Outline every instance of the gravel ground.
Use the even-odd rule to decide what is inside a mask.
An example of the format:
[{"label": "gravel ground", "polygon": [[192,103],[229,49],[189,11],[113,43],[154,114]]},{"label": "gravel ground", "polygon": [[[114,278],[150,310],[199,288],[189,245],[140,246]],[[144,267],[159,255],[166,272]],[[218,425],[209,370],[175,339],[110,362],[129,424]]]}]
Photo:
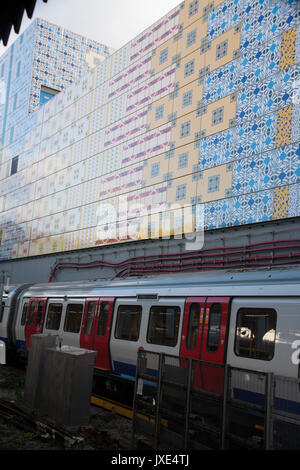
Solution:
[{"label": "gravel ground", "polygon": [[[3,414],[0,408],[0,450],[24,450],[28,451],[39,450],[49,451],[74,450],[123,450],[128,449],[131,430],[131,421],[111,412],[92,405],[91,404],[89,425],[83,427],[64,429],[77,438],[72,445],[54,440],[48,432],[43,438],[38,431],[34,429],[29,429],[22,419],[18,418],[11,418]],[[25,374],[5,366],[0,365],[0,399],[6,402],[13,403],[22,409],[26,409],[23,400],[24,394]],[[43,421],[43,417],[36,410],[30,414],[37,420]]]}]

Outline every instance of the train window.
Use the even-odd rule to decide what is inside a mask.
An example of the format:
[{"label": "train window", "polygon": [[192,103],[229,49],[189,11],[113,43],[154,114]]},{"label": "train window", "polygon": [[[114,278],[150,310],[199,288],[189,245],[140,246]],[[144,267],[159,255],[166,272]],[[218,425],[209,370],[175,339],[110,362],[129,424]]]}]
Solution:
[{"label": "train window", "polygon": [[174,346],[177,344],[179,324],[180,314],[180,308],[172,306],[154,306],[150,308],[148,331],[147,338],[147,342],[153,344],[159,344],[169,346]]},{"label": "train window", "polygon": [[140,305],[121,305],[118,309],[117,320],[116,324],[115,337],[121,339],[132,341],[137,341],[139,337],[142,308]]},{"label": "train window", "polygon": [[240,308],[237,313],[237,317],[235,343],[235,353],[239,356],[255,359],[266,360],[271,360],[274,355],[276,324],[276,312],[274,309],[260,308]]},{"label": "train window", "polygon": [[1,303],[0,316],[0,324],[2,321],[4,312],[5,302],[3,302]]},{"label": "train window", "polygon": [[31,326],[32,325],[34,312],[37,304],[36,301],[32,301],[30,304],[29,314],[28,319],[28,326]]},{"label": "train window", "polygon": [[207,339],[207,352],[217,352],[219,345],[220,329],[221,325],[222,307],[220,303],[215,303],[210,306],[209,321]]},{"label": "train window", "polygon": [[42,316],[44,305],[45,302],[43,301],[39,301],[38,303],[38,307],[36,317],[35,325],[36,327],[40,327]]},{"label": "train window", "polygon": [[197,303],[192,303],[190,307],[188,326],[187,335],[186,345],[187,349],[192,350],[196,348],[199,329],[200,313],[200,305]]},{"label": "train window", "polygon": [[95,313],[96,309],[96,303],[95,301],[92,301],[88,302],[87,310],[86,314],[85,327],[84,331],[85,335],[90,335],[92,331],[92,327]]},{"label": "train window", "polygon": [[63,305],[62,304],[52,303],[54,304],[49,304],[47,317],[46,324],[46,329],[53,330],[58,330],[60,325]]},{"label": "train window", "polygon": [[109,302],[102,302],[100,308],[99,320],[97,330],[97,336],[102,337],[104,337],[105,336],[108,318],[109,310]]},{"label": "train window", "polygon": [[28,302],[26,302],[25,304],[24,302],[22,313],[21,320],[21,324],[22,326],[25,325],[26,319],[28,308]]},{"label": "train window", "polygon": [[83,305],[81,304],[68,304],[66,314],[64,326],[64,331],[74,333],[78,333],[80,330],[82,316],[83,310]]}]

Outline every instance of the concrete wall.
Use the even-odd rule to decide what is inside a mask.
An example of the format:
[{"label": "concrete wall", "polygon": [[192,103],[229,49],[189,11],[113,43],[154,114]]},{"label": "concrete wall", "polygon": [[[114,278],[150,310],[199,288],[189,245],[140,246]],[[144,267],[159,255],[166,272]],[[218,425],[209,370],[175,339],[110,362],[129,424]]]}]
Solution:
[{"label": "concrete wall", "polygon": [[[137,256],[158,255],[170,253],[186,252],[186,238],[172,238],[167,240],[157,239],[104,246],[92,249],[78,250],[72,252],[60,253],[0,262],[0,272],[4,272],[7,280],[8,276],[11,284],[33,282],[48,282],[51,271],[55,263],[62,262],[85,263],[97,260],[106,261],[112,263],[117,263]],[[300,218],[282,221],[274,221],[261,224],[234,227],[209,231],[205,231],[203,249],[223,247],[241,246],[275,240],[300,238]],[[118,265],[115,269],[106,267],[99,267],[83,269],[61,269],[56,271],[52,281],[83,280],[101,278],[112,278],[122,269]],[[288,248],[279,252],[286,253],[299,252],[298,248]],[[267,255],[272,254],[272,250],[262,254]]]}]

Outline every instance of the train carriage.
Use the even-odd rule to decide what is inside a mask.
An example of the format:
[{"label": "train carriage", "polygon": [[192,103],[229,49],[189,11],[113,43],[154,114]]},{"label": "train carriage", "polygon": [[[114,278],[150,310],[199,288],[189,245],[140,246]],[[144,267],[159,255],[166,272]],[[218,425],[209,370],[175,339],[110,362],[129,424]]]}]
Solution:
[{"label": "train carriage", "polygon": [[[225,364],[244,369],[272,373],[294,379],[299,379],[299,361],[295,350],[300,338],[300,270],[296,268],[286,268],[201,273],[164,275],[124,280],[37,284],[18,288],[10,310],[0,323],[1,333],[9,347],[26,354],[30,346],[31,335],[37,333],[56,334],[63,344],[96,350],[95,372],[110,384],[131,383],[135,380],[137,352],[140,347],[148,351],[159,352],[181,358],[191,358],[219,365]],[[233,389],[237,397],[255,401],[259,400],[262,392],[259,380],[256,384],[236,379]],[[209,391],[222,394],[222,369],[207,367],[202,382]],[[299,389],[284,391],[277,399],[277,406],[283,406],[300,414],[300,402]],[[148,364],[150,374],[156,374],[157,364]]]}]

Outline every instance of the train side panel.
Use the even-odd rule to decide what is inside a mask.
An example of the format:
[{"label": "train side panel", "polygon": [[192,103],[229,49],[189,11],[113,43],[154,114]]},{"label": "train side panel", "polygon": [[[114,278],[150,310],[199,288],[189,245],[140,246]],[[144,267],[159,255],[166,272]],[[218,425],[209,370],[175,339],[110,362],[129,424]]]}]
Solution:
[{"label": "train side panel", "polygon": [[[31,334],[41,333],[57,335],[62,344],[68,345],[76,347],[80,347],[80,337],[81,327],[84,309],[84,299],[68,299],[68,301],[61,298],[45,298],[40,302],[36,302],[36,310],[30,306],[33,306],[33,298],[24,297],[19,303],[19,307],[15,324],[15,343],[17,349],[26,351],[29,347]],[[41,317],[39,314],[39,303],[43,304],[43,308],[40,309]]]},{"label": "train side panel", "polygon": [[[300,337],[300,299],[295,297],[275,298],[235,298],[232,303],[227,356],[227,363],[234,367],[266,373],[270,372],[277,376],[287,377],[298,380],[299,374],[299,361],[295,359],[295,347]],[[262,375],[237,371],[233,371],[232,379],[233,393],[236,398],[255,403],[261,403],[264,392],[265,383]],[[275,408],[300,414],[300,394],[298,382],[291,381],[287,386],[286,381],[282,380],[283,387],[279,378],[276,382],[275,401]]]},{"label": "train side panel", "polygon": [[[137,351],[141,347],[149,351],[160,352],[174,356],[179,356],[182,326],[185,298],[161,298],[158,300],[137,299],[135,296],[131,298],[119,298],[116,300],[112,328],[110,347],[113,367],[114,371],[120,374],[127,379],[135,379]],[[157,366],[157,357],[156,360],[149,361],[147,365],[149,374],[156,374]]]},{"label": "train side panel", "polygon": [[25,325],[28,313],[29,303],[29,299],[25,297],[22,297],[19,302],[19,305],[17,311],[15,312],[16,318],[14,324],[14,329],[15,345],[18,350],[21,350],[26,351],[25,332]]},{"label": "train side panel", "polygon": [[61,344],[76,347],[80,347],[80,335],[85,303],[84,299],[71,298],[67,300],[60,298],[48,298],[44,322],[43,331],[44,334],[50,334],[57,335]]},{"label": "train side panel", "polygon": [[10,309],[9,303],[9,299],[6,297],[4,297],[0,306],[0,340],[7,344],[8,340],[8,324]]}]

